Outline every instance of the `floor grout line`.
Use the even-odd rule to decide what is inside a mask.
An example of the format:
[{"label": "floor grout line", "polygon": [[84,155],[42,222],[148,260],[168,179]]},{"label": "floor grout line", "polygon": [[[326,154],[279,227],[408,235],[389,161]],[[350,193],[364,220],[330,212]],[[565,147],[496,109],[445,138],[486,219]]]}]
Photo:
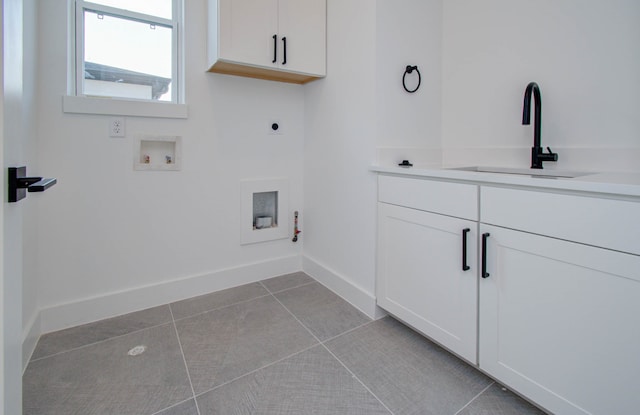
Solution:
[{"label": "floor grout line", "polygon": [[351,375],[354,378],[382,405],[391,415],[394,415],[394,412],[374,393],[355,373],[347,367],[345,363],[340,360],[325,344],[321,344],[329,354],[335,358]]},{"label": "floor grout line", "polygon": [[371,324],[379,320],[371,320],[360,325],[345,331],[345,332],[339,334],[329,338],[320,343],[324,344],[340,337]]},{"label": "floor grout line", "polygon": [[[390,415],[395,415],[380,398],[352,371],[325,345],[323,341],[322,341],[290,310],[276,297],[274,297],[285,309],[300,324],[317,340],[323,348],[347,370],[349,374],[359,382],[384,408],[388,411]],[[345,332],[324,341],[329,341],[335,338],[364,326],[373,322],[374,321],[370,321],[363,324],[358,327],[349,330]]]},{"label": "floor grout line", "polygon": [[272,293],[272,296],[289,314],[304,328],[308,331],[308,333],[312,335],[316,341],[320,344],[322,344],[322,341],[296,316],[274,295]]},{"label": "floor grout line", "polygon": [[263,285],[268,292],[273,295],[283,293],[283,292],[291,290],[313,284],[314,283],[318,283],[317,281],[313,280],[312,281],[304,283],[294,286],[290,287],[277,291],[272,291],[267,288],[263,283]]},{"label": "floor grout line", "polygon": [[28,364],[42,360],[54,357],[79,350],[102,343],[117,339],[133,334],[139,333],[143,331],[156,328],[167,325],[172,324],[173,321],[168,321],[166,322],[147,327],[119,335],[113,336],[105,339],[90,343],[70,349],[59,352],[49,355],[30,360]]},{"label": "floor grout line", "polygon": [[305,352],[316,347],[321,346],[321,343],[317,343],[303,349],[261,367],[250,371],[242,375],[236,377],[212,388],[198,394],[196,398],[220,388],[262,370],[282,362],[290,358]]},{"label": "floor grout line", "polygon": [[[274,294],[269,291],[267,287],[263,284],[263,280],[257,281],[270,293],[266,295],[254,298],[255,299],[270,296],[274,298],[300,325],[307,330],[316,341],[316,343],[301,350],[256,369],[248,372],[205,391],[195,395],[196,398],[210,392],[250,375],[274,365],[316,347],[323,345],[321,341],[283,304]],[[276,292],[278,293],[302,286],[310,284],[315,282],[315,280],[308,283],[302,284],[301,285]]]},{"label": "floor grout line", "polygon": [[179,333],[177,329],[176,321],[173,315],[173,312],[170,307],[171,317],[172,315],[172,321],[177,340],[179,345],[181,354],[189,382],[191,389],[192,393],[192,397],[196,406],[197,415],[201,415],[195,392],[186,359],[180,338]]},{"label": "floor grout line", "polygon": [[[268,292],[267,293],[259,296],[244,300],[238,301],[233,303],[218,307],[214,308],[191,315],[190,315],[173,320],[177,322],[185,320],[194,317],[201,316],[201,315],[231,307],[246,303],[254,300],[267,297],[272,294]],[[172,303],[169,303],[169,307]]]},{"label": "floor grout line", "polygon": [[162,409],[150,415],[158,415],[165,411],[169,409],[174,408],[195,398],[192,397],[190,398],[189,398],[177,403]]},{"label": "floor grout line", "polygon": [[466,404],[459,410],[453,415],[457,415],[459,414],[480,396],[492,386],[495,384],[495,381],[493,381],[480,392],[475,396]]}]

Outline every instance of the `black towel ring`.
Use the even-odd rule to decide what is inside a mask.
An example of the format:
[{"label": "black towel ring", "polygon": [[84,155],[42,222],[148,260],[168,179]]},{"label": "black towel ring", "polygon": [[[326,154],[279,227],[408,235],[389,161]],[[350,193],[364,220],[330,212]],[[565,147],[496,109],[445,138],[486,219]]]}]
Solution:
[{"label": "black towel ring", "polygon": [[[403,76],[403,86],[404,88],[407,92],[412,93],[416,92],[419,88],[421,83],[421,76],[420,71],[419,71],[417,66],[414,66],[408,65]],[[409,90],[406,85],[406,76],[407,74],[411,74],[414,70],[417,72],[418,76],[418,83],[414,90]]]}]

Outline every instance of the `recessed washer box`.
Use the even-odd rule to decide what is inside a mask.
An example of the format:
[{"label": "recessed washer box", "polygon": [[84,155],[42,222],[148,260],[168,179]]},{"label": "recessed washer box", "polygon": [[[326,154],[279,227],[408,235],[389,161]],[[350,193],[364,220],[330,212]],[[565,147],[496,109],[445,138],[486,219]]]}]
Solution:
[{"label": "recessed washer box", "polygon": [[148,135],[139,135],[135,141],[134,156],[134,170],[161,170],[174,171],[181,170],[182,158],[182,141],[180,136]]},{"label": "recessed washer box", "polygon": [[289,184],[288,179],[279,178],[273,179],[241,180],[241,244],[248,244],[288,238],[290,233],[288,217],[288,202],[289,198],[288,191]]}]

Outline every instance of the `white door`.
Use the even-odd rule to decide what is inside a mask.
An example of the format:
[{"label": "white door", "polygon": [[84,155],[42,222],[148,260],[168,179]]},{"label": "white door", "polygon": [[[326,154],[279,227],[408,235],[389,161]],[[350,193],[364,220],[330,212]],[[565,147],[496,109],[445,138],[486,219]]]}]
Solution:
[{"label": "white door", "polygon": [[1,31],[2,35],[2,70],[0,100],[2,151],[0,162],[2,181],[1,189],[3,204],[0,238],[1,244],[2,265],[0,269],[1,298],[0,303],[1,312],[0,331],[1,374],[0,385],[0,412],[8,415],[22,414],[22,233],[22,209],[20,203],[8,203],[6,184],[8,167],[22,165],[22,124],[20,120],[22,116],[22,76],[23,20],[21,0],[3,0],[2,5]]},{"label": "white door", "polygon": [[[5,333],[4,322],[6,312],[5,307],[4,295],[5,291],[4,270],[4,225],[3,227],[4,217],[3,210],[0,210],[0,385],[4,385],[0,389],[0,408],[5,408],[5,390],[6,380],[4,364],[5,348],[8,339]],[[4,12],[4,6],[0,8],[0,106],[0,171],[4,172],[4,153],[3,149],[4,143],[4,46],[4,24],[3,20]],[[4,180],[0,180],[0,191],[4,196],[5,190]]]},{"label": "white door", "polygon": [[638,386],[640,338],[640,256],[633,255],[481,224],[481,235],[487,233],[487,278],[480,280],[480,368],[554,413],[563,414],[627,414],[638,413],[640,397]]},{"label": "white door", "polygon": [[[477,246],[477,223],[469,221],[383,203],[378,203],[378,255],[376,290],[378,305],[424,334],[433,339],[474,364],[477,362]],[[463,232],[466,228],[467,247],[465,259],[463,253]],[[463,271],[463,261],[469,265]]]}]

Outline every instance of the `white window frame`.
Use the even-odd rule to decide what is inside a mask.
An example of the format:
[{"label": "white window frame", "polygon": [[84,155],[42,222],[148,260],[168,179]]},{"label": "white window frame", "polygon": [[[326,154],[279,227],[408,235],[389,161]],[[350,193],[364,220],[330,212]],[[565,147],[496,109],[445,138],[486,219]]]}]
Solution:
[{"label": "white window frame", "polygon": [[[70,73],[68,89],[68,95],[63,98],[63,112],[78,113],[139,116],[172,118],[187,118],[187,108],[185,101],[183,24],[183,0],[172,0],[172,19],[164,18],[98,4],[83,0],[70,0],[70,31],[69,42],[70,54],[69,65]],[[172,28],[172,93],[171,102],[163,101],[110,97],[95,97],[83,95],[84,69],[84,10],[96,12],[101,14]]]}]

